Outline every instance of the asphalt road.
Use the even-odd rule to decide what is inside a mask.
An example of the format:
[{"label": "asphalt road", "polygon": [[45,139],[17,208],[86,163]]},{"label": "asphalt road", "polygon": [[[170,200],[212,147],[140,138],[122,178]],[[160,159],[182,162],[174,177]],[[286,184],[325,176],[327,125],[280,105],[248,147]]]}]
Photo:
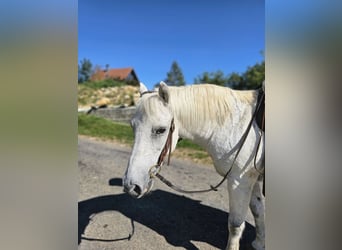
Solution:
[{"label": "asphalt road", "polygon": [[[122,186],[121,179],[125,171],[130,153],[130,148],[107,142],[103,142],[90,138],[79,136],[78,141],[79,192],[78,203],[78,249],[84,250],[101,249],[146,249],[150,250],[171,249],[223,249],[226,244],[228,232],[227,228],[228,212],[228,193],[225,184],[217,192],[183,195],[172,190],[159,181],[155,182],[153,192],[149,195],[137,200],[124,193]],[[222,179],[215,171],[213,166],[200,165],[171,157],[171,165],[162,168],[162,174],[175,183],[187,189],[200,189],[207,188],[209,184],[215,184]],[[250,245],[255,235],[254,224],[251,213],[249,213],[240,249],[251,249]]]}]

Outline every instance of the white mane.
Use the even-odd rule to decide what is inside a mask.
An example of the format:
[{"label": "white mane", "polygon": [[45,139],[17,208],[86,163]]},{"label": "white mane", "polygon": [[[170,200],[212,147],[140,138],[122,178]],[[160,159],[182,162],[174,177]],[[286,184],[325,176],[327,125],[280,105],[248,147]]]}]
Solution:
[{"label": "white mane", "polygon": [[[193,85],[181,87],[169,87],[170,93],[170,106],[175,116],[181,121],[184,126],[193,128],[201,126],[203,124],[214,123],[219,126],[222,126],[227,118],[231,117],[233,111],[236,111],[237,104],[245,104],[252,105],[255,103],[257,95],[256,91],[239,91],[228,88],[210,84],[200,84],[196,85]],[[156,92],[152,94],[141,97],[141,105],[138,105],[139,112],[145,112],[149,117],[153,118],[153,115],[157,112],[161,112],[161,106],[162,100]]]},{"label": "white mane", "polygon": [[206,85],[194,85],[182,88],[170,88],[171,96],[170,100],[171,106],[179,119],[181,120],[184,125],[193,127],[204,123],[213,122],[221,126],[229,116],[230,116],[236,101],[232,89],[221,87],[214,85],[204,84]]}]

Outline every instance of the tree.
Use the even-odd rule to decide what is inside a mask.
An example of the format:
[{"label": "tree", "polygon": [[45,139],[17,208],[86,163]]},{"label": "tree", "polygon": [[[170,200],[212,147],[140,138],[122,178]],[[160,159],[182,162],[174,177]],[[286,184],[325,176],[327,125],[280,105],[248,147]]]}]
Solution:
[{"label": "tree", "polygon": [[202,75],[196,76],[198,77],[194,79],[194,83],[196,84],[205,83],[210,83],[211,81],[210,77],[210,73],[209,72],[206,72],[202,73]]},{"label": "tree", "polygon": [[78,82],[81,83],[89,80],[90,77],[92,73],[92,64],[90,60],[85,58],[84,59],[80,61],[80,65],[78,67]]},{"label": "tree", "polygon": [[233,74],[232,72],[228,78],[227,83],[227,84],[229,87],[237,89],[242,89],[245,85],[245,81],[243,77],[238,73],[237,72],[233,72]]},{"label": "tree", "polygon": [[184,86],[185,84],[185,82],[183,74],[181,69],[177,63],[178,62],[174,61],[171,66],[171,68],[169,72],[167,74],[167,78],[163,81],[169,85],[174,86]]},{"label": "tree", "polygon": [[246,84],[246,89],[254,89],[260,87],[262,83],[265,79],[265,63],[264,61],[260,63],[257,63],[253,66],[252,67],[248,67],[247,71],[245,72],[243,76],[245,80]]},{"label": "tree", "polygon": [[247,68],[246,72],[240,75],[237,73],[233,73],[230,75],[229,82],[229,86],[235,89],[241,89],[239,90],[250,89],[256,89],[260,87],[261,87],[262,83],[265,79],[265,63],[263,60],[261,63],[257,63],[254,65]]},{"label": "tree", "polygon": [[111,65],[107,64],[105,66],[105,71],[108,71],[109,70],[109,66]]},{"label": "tree", "polygon": [[217,85],[230,87],[234,89],[238,89],[242,90],[247,89],[256,89],[261,87],[262,83],[265,79],[265,62],[263,61],[260,63],[256,63],[255,65],[248,67],[244,73],[240,74],[236,72],[232,72],[229,76],[225,76],[223,72],[219,70],[215,72],[205,72],[201,75],[194,79],[195,84],[202,83],[216,84]]},{"label": "tree", "polygon": [[214,84],[222,86],[226,86],[227,84],[228,79],[226,78],[222,70],[218,70],[215,72],[210,72],[212,73],[206,72],[194,79],[195,84],[202,83]]}]

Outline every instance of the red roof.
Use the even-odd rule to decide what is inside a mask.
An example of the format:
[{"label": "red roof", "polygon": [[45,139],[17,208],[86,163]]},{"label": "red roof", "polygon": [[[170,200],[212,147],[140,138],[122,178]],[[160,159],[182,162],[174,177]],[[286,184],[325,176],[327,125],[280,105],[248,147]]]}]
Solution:
[{"label": "red roof", "polygon": [[133,76],[138,80],[133,68],[129,67],[127,68],[118,68],[107,70],[99,70],[94,73],[91,77],[91,80],[95,81],[107,79],[109,78],[114,79],[124,80],[132,73]]}]

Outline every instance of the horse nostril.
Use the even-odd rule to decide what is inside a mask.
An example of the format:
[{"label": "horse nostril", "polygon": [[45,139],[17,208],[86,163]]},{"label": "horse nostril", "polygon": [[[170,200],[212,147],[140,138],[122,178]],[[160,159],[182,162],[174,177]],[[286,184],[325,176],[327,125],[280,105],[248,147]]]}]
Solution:
[{"label": "horse nostril", "polygon": [[136,192],[137,195],[141,195],[142,191],[140,187],[137,185],[136,184],[133,190]]}]

